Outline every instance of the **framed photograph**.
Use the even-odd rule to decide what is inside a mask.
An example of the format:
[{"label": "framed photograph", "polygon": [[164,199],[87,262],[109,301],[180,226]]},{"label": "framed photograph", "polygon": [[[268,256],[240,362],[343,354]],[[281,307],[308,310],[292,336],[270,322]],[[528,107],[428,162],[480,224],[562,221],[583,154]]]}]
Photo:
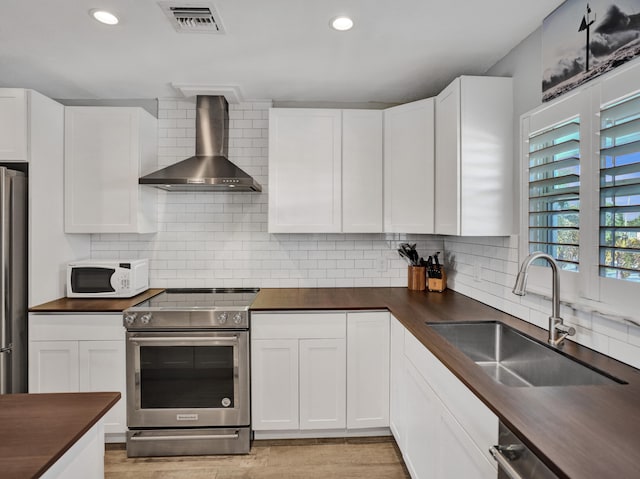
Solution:
[{"label": "framed photograph", "polygon": [[640,51],[640,0],[567,0],[543,21],[543,77],[542,82],[543,102],[551,100],[636,57]]}]

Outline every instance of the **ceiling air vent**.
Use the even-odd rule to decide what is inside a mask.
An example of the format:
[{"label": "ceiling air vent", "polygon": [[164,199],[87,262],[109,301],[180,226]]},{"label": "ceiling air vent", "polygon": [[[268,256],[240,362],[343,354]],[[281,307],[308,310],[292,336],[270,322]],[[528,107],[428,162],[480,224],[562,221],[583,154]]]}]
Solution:
[{"label": "ceiling air vent", "polygon": [[213,5],[208,3],[200,2],[189,2],[188,4],[173,2],[160,2],[158,3],[170,20],[176,31],[183,33],[224,33],[224,28],[220,18]]}]

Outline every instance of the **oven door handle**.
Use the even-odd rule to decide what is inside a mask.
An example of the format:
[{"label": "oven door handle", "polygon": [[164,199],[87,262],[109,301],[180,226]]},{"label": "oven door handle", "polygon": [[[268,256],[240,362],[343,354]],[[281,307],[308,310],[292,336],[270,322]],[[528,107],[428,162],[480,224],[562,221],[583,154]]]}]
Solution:
[{"label": "oven door handle", "polygon": [[234,434],[206,435],[179,435],[173,436],[169,435],[159,436],[160,435],[152,436],[140,436],[132,435],[130,439],[134,441],[153,441],[176,440],[195,440],[218,439],[238,439],[239,435],[238,432]]},{"label": "oven door handle", "polygon": [[130,337],[127,339],[131,342],[168,342],[191,341],[211,341],[238,342],[238,336],[212,337],[213,336],[201,337],[172,337],[165,336],[161,337]]}]

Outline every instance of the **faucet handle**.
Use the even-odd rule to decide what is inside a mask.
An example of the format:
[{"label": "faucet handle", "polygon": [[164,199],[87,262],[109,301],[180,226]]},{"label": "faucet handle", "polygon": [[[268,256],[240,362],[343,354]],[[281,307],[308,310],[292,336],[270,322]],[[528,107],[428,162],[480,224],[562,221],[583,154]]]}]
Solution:
[{"label": "faucet handle", "polygon": [[560,332],[564,333],[565,337],[568,336],[573,336],[577,333],[574,327],[569,326],[562,323],[555,325],[556,330],[560,331]]},{"label": "faucet handle", "polygon": [[548,342],[553,346],[559,348],[563,346],[565,340],[568,336],[572,336],[576,334],[575,328],[564,324],[562,318],[556,317],[550,317],[550,322],[549,337]]}]

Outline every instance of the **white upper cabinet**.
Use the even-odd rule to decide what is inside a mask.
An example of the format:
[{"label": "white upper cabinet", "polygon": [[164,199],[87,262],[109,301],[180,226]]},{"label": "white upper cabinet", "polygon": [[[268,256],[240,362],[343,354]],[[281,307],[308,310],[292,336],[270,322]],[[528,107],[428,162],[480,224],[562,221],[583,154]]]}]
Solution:
[{"label": "white upper cabinet", "polygon": [[383,114],[381,110],[343,110],[342,125],[342,233],[378,233],[383,231],[383,199],[382,195],[383,187],[383,151],[382,142]]},{"label": "white upper cabinet", "polygon": [[153,170],[156,165],[157,151],[157,120],[143,109],[136,107],[66,107],[65,112],[65,230],[70,233],[150,233],[156,231],[156,190],[138,184],[139,177]]},{"label": "white upper cabinet", "polygon": [[341,228],[341,111],[328,109],[271,109],[269,119],[269,233],[319,233],[340,232]]},{"label": "white upper cabinet", "polygon": [[32,306],[56,299],[65,295],[65,278],[66,264],[70,261],[90,257],[90,235],[66,235],[63,227],[64,205],[63,191],[64,187],[63,163],[64,145],[64,106],[33,90],[10,88],[0,88],[0,162],[6,163],[8,167],[25,170],[24,165],[28,163],[28,304]]},{"label": "white upper cabinet", "polygon": [[384,110],[384,232],[429,234],[434,232],[434,99],[430,98],[391,108]]},{"label": "white upper cabinet", "polygon": [[512,82],[510,78],[462,76],[456,79],[436,97],[435,214],[435,234],[474,236],[504,236],[512,233],[513,183],[513,103]]},{"label": "white upper cabinet", "polygon": [[29,136],[28,115],[28,91],[23,89],[3,88],[0,91],[0,161],[7,162],[25,162],[29,161],[29,157],[28,140]]},{"label": "white upper cabinet", "polygon": [[377,110],[292,109],[276,108],[270,110],[269,131],[269,233],[303,233],[382,232],[382,112]]}]

